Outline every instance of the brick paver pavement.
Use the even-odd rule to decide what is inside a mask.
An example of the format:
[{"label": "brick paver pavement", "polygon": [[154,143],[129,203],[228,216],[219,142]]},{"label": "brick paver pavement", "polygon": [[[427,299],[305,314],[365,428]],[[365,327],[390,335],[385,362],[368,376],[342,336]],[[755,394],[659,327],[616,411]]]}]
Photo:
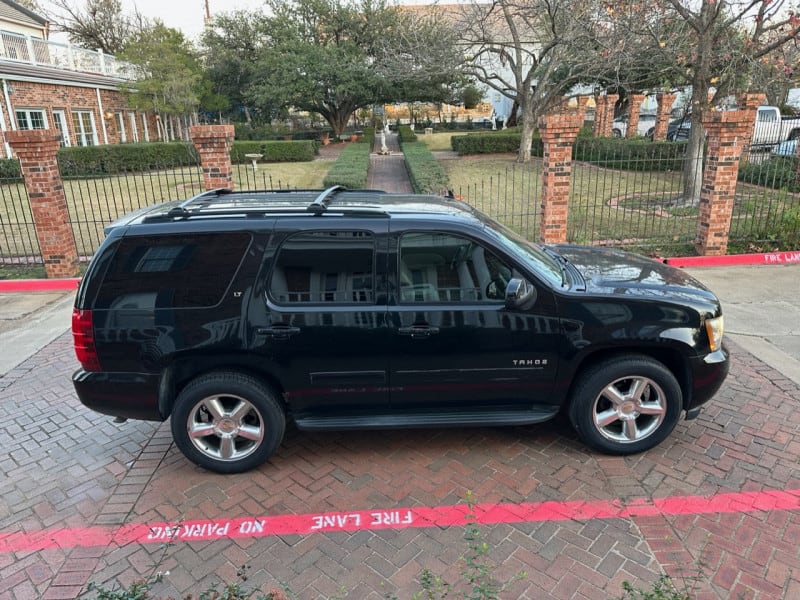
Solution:
[{"label": "brick paver pavement", "polygon": [[[566,424],[559,422],[532,427],[310,434],[290,430],[276,457],[253,472],[232,476],[212,475],[188,463],[169,441],[168,425],[134,422],[116,424],[79,406],[68,378],[75,365],[69,334],[65,334],[0,381],[4,414],[0,493],[0,534],[73,528],[263,516],[458,505],[471,490],[477,503],[616,500],[800,489],[799,388],[737,346],[733,346],[733,372],[721,391],[696,421],[680,423],[673,436],[657,449],[634,457],[609,457],[587,452]],[[155,591],[176,597],[246,574],[246,585],[270,587],[285,581],[300,598],[329,598],[346,589],[351,598],[411,597],[423,567],[457,583],[467,548],[462,527],[414,527],[396,530],[367,530],[275,535],[195,542],[100,544],[79,541],[65,548],[0,553],[0,599],[75,598],[87,583],[128,584],[157,570],[170,572]],[[618,518],[584,518],[480,526],[501,580],[525,570],[528,577],[512,585],[508,598],[607,598],[619,596],[623,579],[645,586],[663,569],[675,576],[703,571],[696,598],[800,598],[800,512],[796,509],[695,514],[648,514]]]}]

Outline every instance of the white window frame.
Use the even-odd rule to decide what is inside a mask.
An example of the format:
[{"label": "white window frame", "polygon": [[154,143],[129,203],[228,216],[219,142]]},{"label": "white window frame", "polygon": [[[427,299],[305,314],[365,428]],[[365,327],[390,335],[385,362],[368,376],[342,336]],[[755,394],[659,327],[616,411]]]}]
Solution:
[{"label": "white window frame", "polygon": [[60,144],[63,147],[71,147],[71,140],[69,132],[68,123],[65,109],[53,109],[53,116],[54,126],[61,132],[62,138]]},{"label": "white window frame", "polygon": [[135,113],[132,111],[128,111],[128,117],[130,126],[132,141],[135,143],[139,141],[138,129],[137,126]]},{"label": "white window frame", "polygon": [[[18,130],[48,129],[48,124],[46,110],[39,108],[14,108],[14,116],[17,126]],[[41,115],[42,127],[32,127],[30,126],[33,121],[32,116],[35,112]],[[19,113],[24,113],[27,127],[23,127],[18,117]]]},{"label": "white window frame", "polygon": [[149,131],[147,119],[147,115],[142,113],[141,117],[143,128],[145,141],[148,142],[150,141]]},{"label": "white window frame", "polygon": [[120,143],[124,143],[127,142],[127,134],[125,125],[125,121],[124,114],[121,110],[116,113],[119,127]]},{"label": "white window frame", "polygon": [[[94,112],[91,110],[85,110],[77,109],[71,111],[73,126],[75,130],[76,144],[79,146],[86,146],[99,145]],[[91,131],[87,132],[85,129],[85,120],[82,118],[88,114]],[[77,124],[75,119],[78,116]]]}]

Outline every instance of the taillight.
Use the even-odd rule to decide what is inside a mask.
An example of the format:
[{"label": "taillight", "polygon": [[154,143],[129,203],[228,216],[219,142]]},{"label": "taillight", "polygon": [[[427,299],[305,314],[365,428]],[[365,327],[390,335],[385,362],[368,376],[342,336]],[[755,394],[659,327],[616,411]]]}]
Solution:
[{"label": "taillight", "polygon": [[81,310],[74,307],[72,317],[72,332],[75,352],[78,360],[84,369],[88,371],[102,371],[97,353],[94,336],[91,310]]}]

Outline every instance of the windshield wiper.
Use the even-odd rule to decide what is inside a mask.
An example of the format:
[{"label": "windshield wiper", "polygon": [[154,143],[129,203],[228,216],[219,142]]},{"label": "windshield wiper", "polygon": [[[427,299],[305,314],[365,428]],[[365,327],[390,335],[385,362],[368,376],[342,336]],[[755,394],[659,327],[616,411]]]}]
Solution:
[{"label": "windshield wiper", "polygon": [[568,273],[568,267],[569,261],[564,257],[555,251],[543,245],[538,245],[547,255],[556,260],[561,272],[562,282],[562,286],[568,286],[572,280]]}]

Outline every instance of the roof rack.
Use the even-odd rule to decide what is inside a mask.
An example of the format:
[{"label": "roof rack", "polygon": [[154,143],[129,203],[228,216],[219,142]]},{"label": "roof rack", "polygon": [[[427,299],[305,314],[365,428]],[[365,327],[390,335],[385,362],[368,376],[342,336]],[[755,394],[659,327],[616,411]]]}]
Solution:
[{"label": "roof rack", "polygon": [[172,208],[168,213],[169,217],[177,218],[190,216],[191,212],[189,209],[198,205],[197,208],[201,208],[210,204],[221,196],[233,193],[233,190],[229,188],[217,188],[196,195],[186,200],[180,204]]},{"label": "roof rack", "polygon": [[338,192],[347,189],[343,186],[339,185],[335,185],[328,188],[318,195],[307,208],[308,211],[318,215],[324,213],[327,209],[330,203],[332,196]]}]

